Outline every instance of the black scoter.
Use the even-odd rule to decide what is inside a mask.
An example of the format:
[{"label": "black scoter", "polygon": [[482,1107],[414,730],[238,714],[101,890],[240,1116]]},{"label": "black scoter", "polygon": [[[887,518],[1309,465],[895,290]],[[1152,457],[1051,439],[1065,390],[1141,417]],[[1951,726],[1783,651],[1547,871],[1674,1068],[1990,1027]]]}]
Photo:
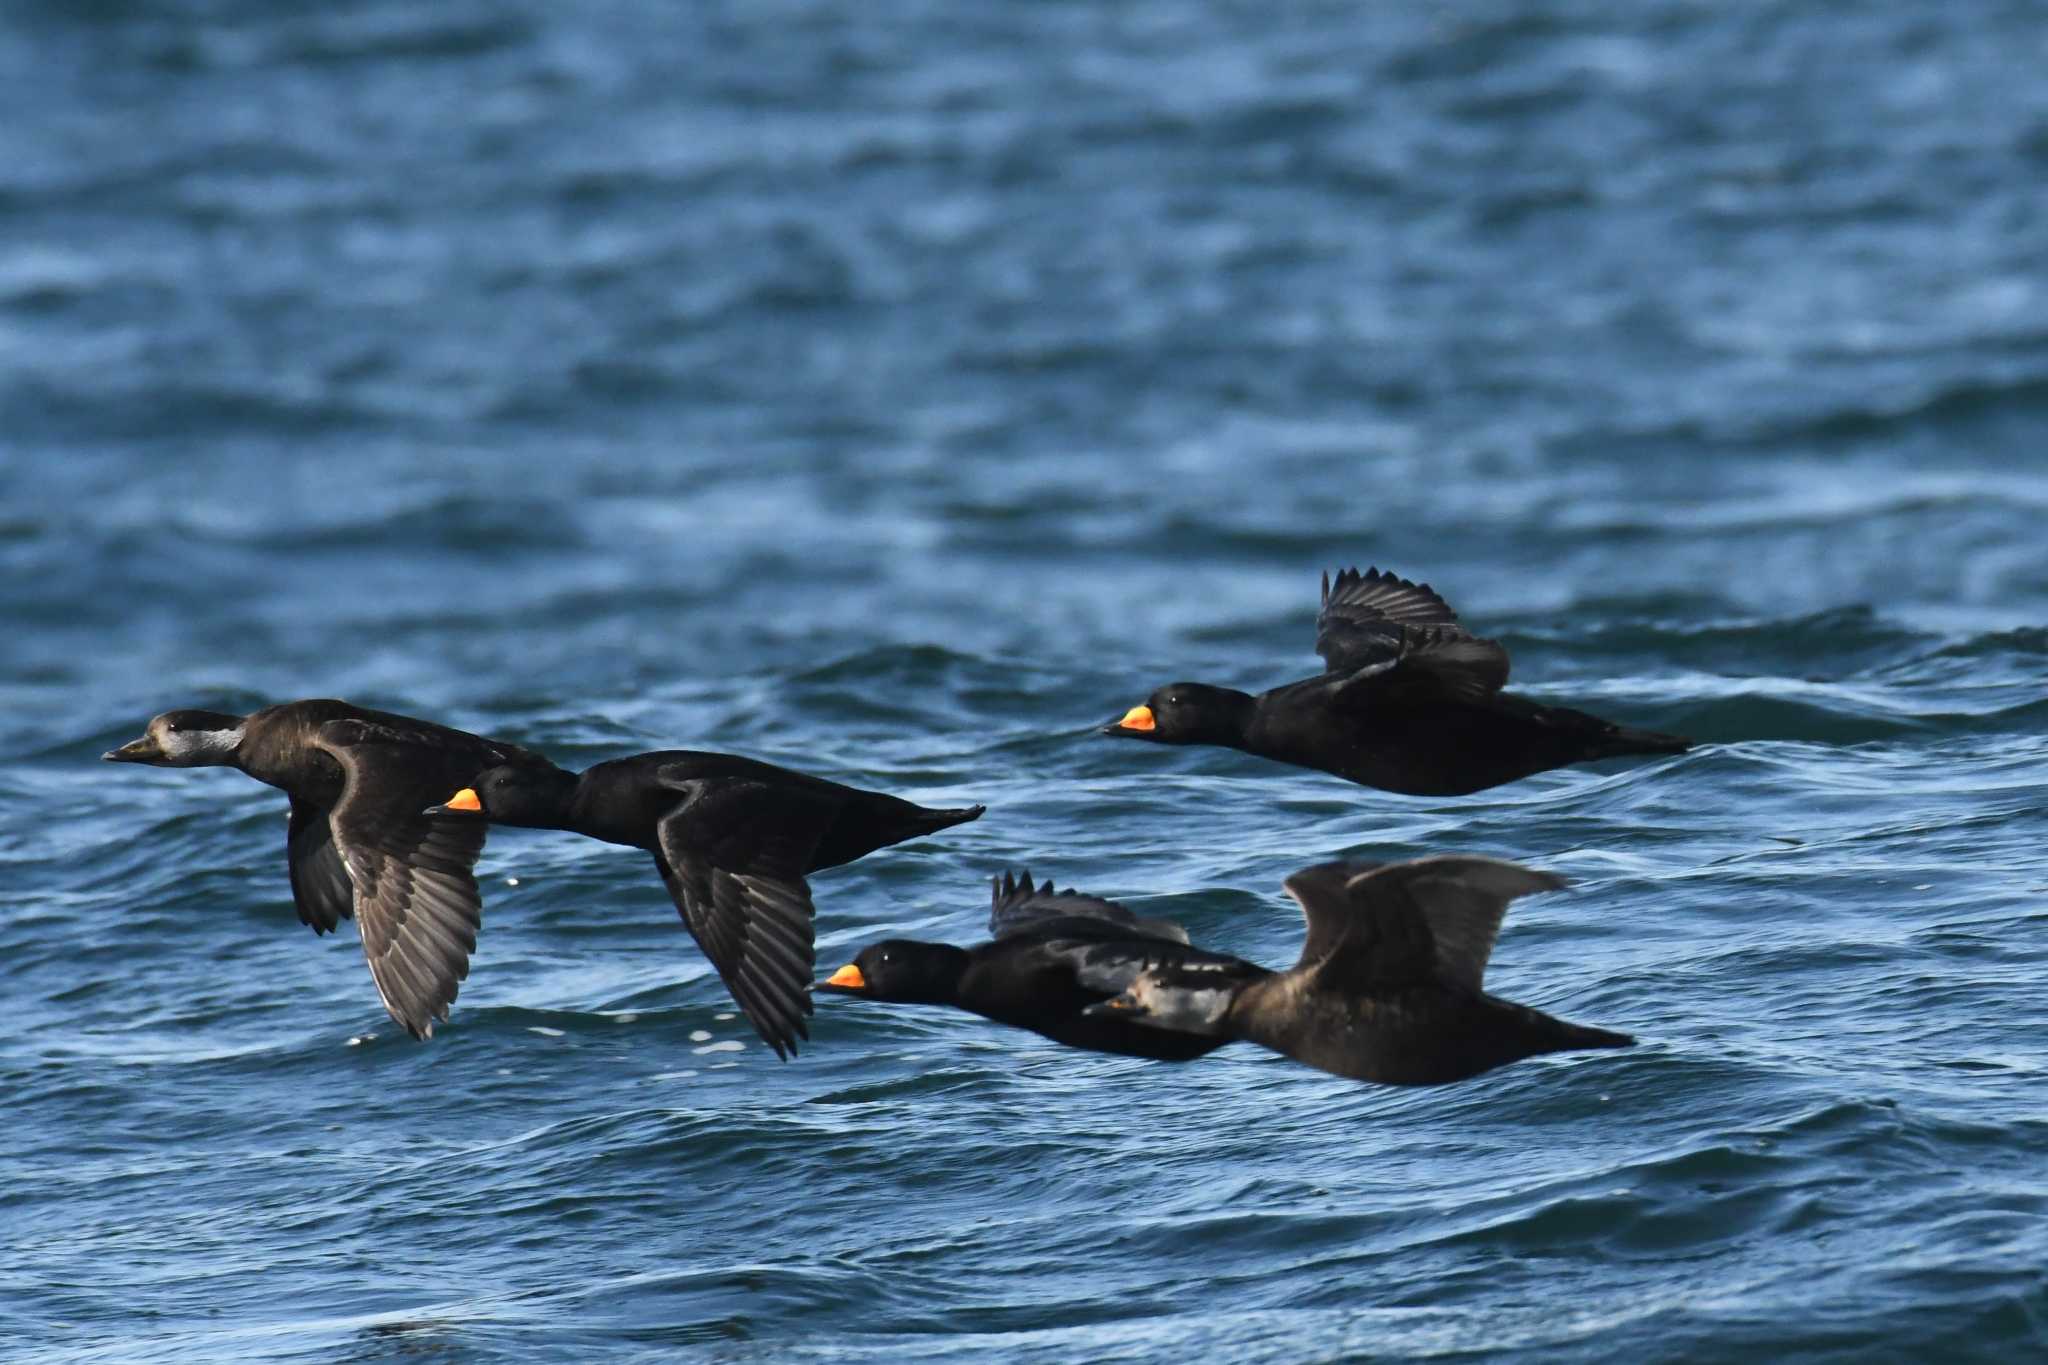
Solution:
[{"label": "black scoter", "polygon": [[1507,651],[1496,641],[1471,635],[1434,590],[1375,569],[1346,569],[1333,582],[1325,573],[1316,647],[1328,666],[1323,674],[1257,694],[1193,682],[1169,684],[1102,730],[1107,735],[1168,744],[1212,744],[1238,749],[1272,760],[1325,771],[1364,785],[1411,795],[1435,796],[1468,794],[1560,766],[1613,757],[1682,753],[1692,746],[1687,738],[1617,725],[1576,710],[1539,703],[1502,691],[1510,672]]},{"label": "black scoter", "polygon": [[1288,878],[1284,886],[1305,912],[1307,930],[1299,962],[1288,971],[1252,977],[1194,962],[1163,964],[1140,975],[1115,999],[1090,1008],[1100,1016],[1126,1016],[1207,1038],[1248,1040],[1336,1075],[1385,1084],[1422,1085],[1459,1081],[1520,1059],[1548,1052],[1631,1046],[1628,1035],[1576,1025],[1485,993],[1481,980],[1507,905],[1514,897],[1564,886],[1563,879],[1501,860],[1443,855],[1395,864],[1333,863],[1309,867]]},{"label": "black scoter", "polygon": [[1088,1008],[1115,997],[1146,971],[1171,966],[1198,966],[1210,979],[1243,983],[1268,974],[1265,970],[1235,958],[1190,947],[1185,930],[1171,921],[1143,919],[1120,904],[1068,890],[1056,892],[1051,880],[1035,888],[1027,872],[1019,879],[1007,873],[994,881],[989,941],[971,948],[910,940],[885,940],[869,945],[815,989],[893,1003],[951,1006],[1082,1049],[1168,1061],[1189,1061],[1221,1046],[1230,1039],[1152,1027],[1130,1013],[1091,1013]]},{"label": "black scoter", "polygon": [[358,924],[374,983],[389,1014],[416,1038],[430,1037],[436,1019],[445,1020],[467,971],[480,923],[480,896],[472,871],[483,844],[484,828],[472,819],[424,814],[422,808],[486,769],[511,764],[551,768],[545,759],[518,746],[413,718],[324,698],[272,705],[244,717],[190,708],[153,717],[144,736],[103,755],[106,760],[166,767],[230,766],[289,795],[287,858],[294,901],[301,921],[323,935],[352,915]]},{"label": "black scoter", "polygon": [[934,809],[739,756],[693,751],[656,751],[600,763],[578,774],[517,765],[485,771],[432,812],[470,811],[498,824],[568,831],[649,851],[686,925],[761,1038],[785,1060],[808,1035],[814,910],[805,874],[851,862],[874,850],[975,819],[985,808]]}]

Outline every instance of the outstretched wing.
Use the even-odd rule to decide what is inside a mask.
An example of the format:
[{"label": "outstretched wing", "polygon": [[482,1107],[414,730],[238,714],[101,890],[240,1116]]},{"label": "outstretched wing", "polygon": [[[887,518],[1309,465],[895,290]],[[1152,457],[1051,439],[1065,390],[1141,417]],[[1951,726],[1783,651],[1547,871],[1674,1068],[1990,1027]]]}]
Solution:
[{"label": "outstretched wing", "polygon": [[1471,635],[1456,625],[1405,628],[1395,653],[1386,661],[1363,668],[1339,686],[1340,695],[1384,695],[1402,692],[1425,691],[1482,700],[1501,690],[1510,675],[1507,651],[1496,641]]},{"label": "outstretched wing", "polygon": [[316,804],[294,797],[291,801],[288,828],[288,866],[295,904],[300,920],[322,935],[338,928],[341,920],[353,914],[354,889],[345,865],[332,840],[328,813]]},{"label": "outstretched wing", "polygon": [[1433,589],[1372,568],[1361,574],[1354,569],[1341,570],[1333,580],[1325,574],[1316,648],[1325,661],[1327,673],[1354,675],[1340,684],[1341,692],[1376,697],[1404,689],[1423,689],[1481,698],[1505,686],[1509,670],[1508,654],[1496,641],[1475,636],[1458,624],[1456,614]]},{"label": "outstretched wing", "polygon": [[[1312,865],[1290,875],[1283,881],[1283,889],[1301,907],[1306,925],[1304,941],[1296,966],[1297,970],[1325,961],[1362,933],[1373,933],[1372,926],[1359,927],[1348,888],[1357,879],[1387,866],[1376,862],[1351,860]],[[1410,960],[1420,961],[1411,945],[1397,941],[1377,944],[1380,953],[1391,956],[1390,970],[1397,974],[1413,965]]]},{"label": "outstretched wing", "polygon": [[320,727],[315,742],[341,765],[346,776],[342,794],[329,817],[332,844],[353,886],[353,906],[374,983],[390,1015],[418,1039],[431,1036],[435,1019],[445,1020],[467,970],[481,920],[480,895],[473,871],[488,829],[485,821],[461,815],[424,816],[421,809],[445,795],[447,755],[432,747],[392,740],[387,731],[355,721],[334,721]]},{"label": "outstretched wing", "polygon": [[1313,970],[1316,986],[1354,991],[1438,982],[1480,992],[1484,971],[1508,904],[1519,896],[1564,887],[1564,879],[1502,860],[1465,856],[1441,856],[1388,865],[1327,863],[1289,877],[1286,889],[1301,903],[1310,926],[1299,968]]},{"label": "outstretched wing", "polygon": [[1050,878],[1041,886],[1034,886],[1028,871],[1015,875],[1007,872],[993,881],[990,933],[997,940],[1028,932],[1085,932],[1092,924],[1105,930],[1115,929],[1120,935],[1186,944],[1189,936],[1177,922],[1142,918],[1121,904],[1069,890],[1056,891]]},{"label": "outstretched wing", "polygon": [[1316,652],[1324,658],[1329,672],[1348,672],[1391,657],[1405,627],[1456,623],[1457,615],[1433,589],[1371,567],[1363,573],[1349,567],[1338,572],[1333,580],[1326,570],[1323,577],[1321,605],[1317,621]]},{"label": "outstretched wing", "polygon": [[681,801],[657,825],[657,865],[684,922],[763,1041],[785,1060],[808,1035],[806,1017],[814,1011],[809,991],[814,969],[814,907],[803,873],[832,815],[832,803],[816,795],[743,778],[706,778],[675,782]]}]

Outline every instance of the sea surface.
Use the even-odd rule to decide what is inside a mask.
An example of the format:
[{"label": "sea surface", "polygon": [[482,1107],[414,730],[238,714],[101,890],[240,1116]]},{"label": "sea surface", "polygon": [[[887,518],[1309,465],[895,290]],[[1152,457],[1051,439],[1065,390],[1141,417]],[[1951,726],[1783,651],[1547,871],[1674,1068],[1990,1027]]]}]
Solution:
[{"label": "sea surface", "polygon": [[[2020,1359],[2048,1350],[2048,28],[2031,4],[901,4],[14,0],[0,17],[0,1358],[38,1362]],[[1183,1067],[1078,1053],[956,1013],[821,998],[809,1048],[782,1065],[744,1028],[641,854],[560,834],[505,830],[484,851],[485,929],[451,1022],[419,1045],[380,1010],[353,930],[316,940],[290,909],[281,796],[238,775],[102,765],[155,711],[330,695],[491,732],[577,765],[657,747],[735,750],[986,817],[814,878],[822,968],[883,935],[978,942],[993,874],[1019,868],[1183,921],[1199,942],[1283,966],[1302,933],[1281,879],[1314,860],[1478,851],[1562,872],[1574,885],[1511,910],[1488,979],[1505,996],[1642,1039],[1633,1051],[1544,1057],[1444,1089],[1375,1089],[1238,1045]],[[1557,771],[1463,799],[1406,799],[1230,752],[1111,743],[1093,730],[1171,679],[1263,687],[1309,674],[1319,573],[1355,562],[1426,579],[1513,654],[1515,689],[1702,741],[1689,755]]]}]

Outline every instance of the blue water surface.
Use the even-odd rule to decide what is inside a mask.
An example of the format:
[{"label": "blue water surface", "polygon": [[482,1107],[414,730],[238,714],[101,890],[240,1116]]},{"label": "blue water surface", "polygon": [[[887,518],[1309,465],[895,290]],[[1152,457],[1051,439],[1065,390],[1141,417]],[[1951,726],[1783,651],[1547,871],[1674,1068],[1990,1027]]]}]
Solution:
[{"label": "blue water surface", "polygon": [[[1083,5],[20,0],[0,11],[0,836],[0,1355],[36,1361],[1095,1360],[2026,1358],[2048,1345],[2048,699],[2048,33],[2033,5]],[[1502,995],[1641,1037],[1634,1051],[1538,1058],[1447,1089],[1374,1089],[1240,1046],[1180,1067],[1075,1052],[962,1015],[821,999],[810,1049],[781,1065],[744,1028],[641,855],[560,834],[504,830],[485,849],[486,928],[451,1023],[416,1045],[380,1010],[352,931],[316,941],[290,910],[280,796],[237,775],[100,765],[154,711],[329,694],[532,743],[569,765],[662,746],[731,749],[987,816],[814,879],[826,967],[878,936],[978,940],[992,874],[1020,867],[1184,921],[1200,943],[1284,965],[1301,935],[1280,879],[1312,860],[1470,851],[1527,860],[1575,883],[1512,910],[1488,979]],[[1092,729],[1175,677],[1259,688],[1309,673],[1318,573],[1355,561],[1426,578],[1513,653],[1517,690],[1703,741],[1687,756],[1556,771],[1465,799],[1406,799],[1228,752],[1109,743]]]}]

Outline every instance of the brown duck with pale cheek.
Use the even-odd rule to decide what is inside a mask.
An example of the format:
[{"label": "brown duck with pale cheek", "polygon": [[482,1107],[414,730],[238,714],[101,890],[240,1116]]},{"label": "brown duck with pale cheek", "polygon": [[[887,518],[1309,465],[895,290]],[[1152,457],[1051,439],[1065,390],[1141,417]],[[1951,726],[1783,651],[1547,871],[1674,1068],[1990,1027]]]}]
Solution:
[{"label": "brown duck with pale cheek", "polygon": [[1307,931],[1299,961],[1287,971],[1246,978],[1197,963],[1161,964],[1136,977],[1117,998],[1090,1008],[1091,1015],[1119,1015],[1199,1037],[1248,1040],[1330,1073],[1383,1084],[1424,1085],[1460,1081],[1523,1058],[1556,1051],[1629,1047],[1635,1041],[1626,1035],[1573,1024],[1485,992],[1482,977],[1508,903],[1515,897],[1564,886],[1555,876],[1489,858],[1445,856],[1394,864],[1336,863],[1307,867],[1284,884],[1305,914]]},{"label": "brown duck with pale cheek", "polygon": [[1324,674],[1255,694],[1196,682],[1170,683],[1102,729],[1107,735],[1164,744],[1205,744],[1234,748],[1276,761],[1324,771],[1367,786],[1412,795],[1436,796],[1468,794],[1560,766],[1609,758],[1683,753],[1692,745],[1683,737],[1621,726],[1569,708],[1548,706],[1502,691],[1509,674],[1508,654],[1498,642],[1467,633],[1447,603],[1428,587],[1371,569],[1325,576],[1316,647],[1328,665]]},{"label": "brown duck with pale cheek", "polygon": [[548,760],[518,746],[406,716],[360,708],[338,700],[314,699],[279,704],[242,716],[199,710],[176,710],[152,718],[145,735],[102,756],[109,761],[163,767],[230,767],[285,792],[290,800],[286,853],[294,902],[301,921],[323,935],[351,916],[358,924],[374,983],[389,1014],[416,1038],[430,1037],[436,1020],[445,1020],[466,971],[480,925],[480,896],[472,871],[484,841],[485,826],[471,819],[423,815],[422,808],[489,767],[512,763],[551,770]]}]

